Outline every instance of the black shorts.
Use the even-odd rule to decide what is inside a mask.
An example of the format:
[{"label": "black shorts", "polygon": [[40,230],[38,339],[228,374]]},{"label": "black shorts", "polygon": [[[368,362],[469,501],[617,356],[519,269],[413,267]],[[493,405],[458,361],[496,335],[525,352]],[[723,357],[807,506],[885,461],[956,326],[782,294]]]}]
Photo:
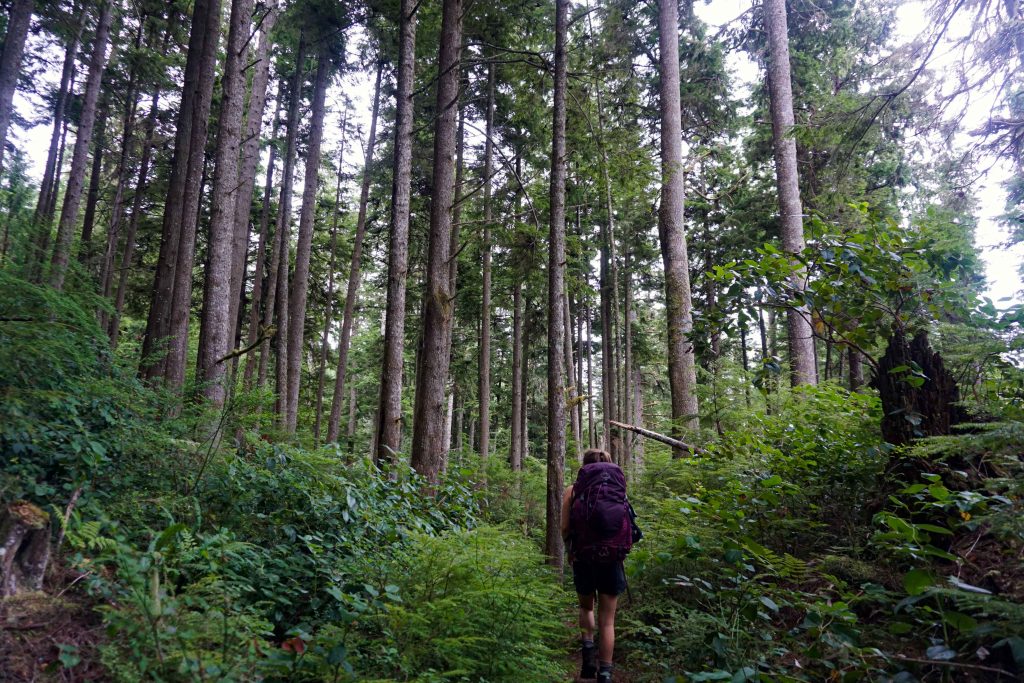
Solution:
[{"label": "black shorts", "polygon": [[596,592],[601,594],[617,596],[626,591],[626,580],[622,562],[596,563],[577,561],[572,564],[574,586],[579,595],[592,595]]}]

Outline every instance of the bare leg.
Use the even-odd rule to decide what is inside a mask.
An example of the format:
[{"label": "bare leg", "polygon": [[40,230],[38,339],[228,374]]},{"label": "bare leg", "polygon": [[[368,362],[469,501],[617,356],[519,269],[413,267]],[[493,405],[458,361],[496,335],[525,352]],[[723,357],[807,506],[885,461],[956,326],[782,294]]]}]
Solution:
[{"label": "bare leg", "polygon": [[[599,603],[598,614],[599,636],[598,649],[599,659],[602,664],[612,662],[615,639],[615,631],[614,627],[618,596],[603,594],[598,594]],[[582,624],[582,606],[581,608],[581,626]],[[591,620],[593,616],[591,611]]]},{"label": "bare leg", "polygon": [[593,640],[595,628],[594,599],[594,595],[588,595],[578,594],[579,606],[579,623],[581,634],[583,640]]}]

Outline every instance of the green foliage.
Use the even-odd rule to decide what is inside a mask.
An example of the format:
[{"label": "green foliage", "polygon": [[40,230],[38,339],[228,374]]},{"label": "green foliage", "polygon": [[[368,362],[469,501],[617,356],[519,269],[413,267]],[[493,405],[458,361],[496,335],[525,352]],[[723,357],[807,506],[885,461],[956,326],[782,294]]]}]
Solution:
[{"label": "green foliage", "polygon": [[559,584],[537,548],[514,532],[493,527],[482,527],[469,532],[417,537],[385,567],[377,582],[391,581],[381,592],[394,596],[363,637],[375,639],[383,637],[393,658],[386,668],[373,668],[374,675],[419,680],[499,681],[515,679],[535,681],[558,680],[563,672],[557,645],[563,632],[559,623]]},{"label": "green foliage", "polygon": [[[632,494],[647,536],[626,563],[637,605],[621,612],[620,642],[629,643],[630,665],[650,673],[650,680],[877,680],[942,671],[941,662],[987,665],[1009,672],[1019,671],[1021,574],[1008,559],[1021,549],[1019,423],[973,427],[970,433],[926,440],[901,456],[928,463],[922,482],[906,485],[886,503],[886,470],[895,455],[882,448],[876,429],[877,399],[825,385],[796,392],[772,415],[747,416],[745,430],[727,431],[700,457],[671,460],[661,452],[648,452],[649,465]],[[899,653],[908,653],[925,664],[899,661]]]},{"label": "green foliage", "polygon": [[[850,215],[839,225],[813,216],[808,222],[808,246],[797,260],[769,243],[756,250],[759,256],[715,266],[715,280],[734,289],[757,287],[754,303],[809,311],[817,335],[833,343],[850,347],[869,355],[885,344],[893,330],[914,331],[930,326],[934,320],[970,320],[979,282],[979,262],[969,234],[953,214],[933,205],[914,220],[914,231],[904,229],[892,218],[879,215],[866,204],[850,205]],[[796,287],[791,279],[798,272],[807,278],[806,290]]]},{"label": "green foliage", "polygon": [[0,499],[26,498],[47,506],[55,497],[67,499],[75,488],[94,486],[118,455],[130,451],[140,437],[140,417],[147,414],[152,401],[132,376],[115,366],[106,337],[100,332],[91,309],[97,302],[88,297],[74,298],[28,283],[0,270],[0,288],[5,294],[0,300],[0,455],[5,464],[0,474]]}]

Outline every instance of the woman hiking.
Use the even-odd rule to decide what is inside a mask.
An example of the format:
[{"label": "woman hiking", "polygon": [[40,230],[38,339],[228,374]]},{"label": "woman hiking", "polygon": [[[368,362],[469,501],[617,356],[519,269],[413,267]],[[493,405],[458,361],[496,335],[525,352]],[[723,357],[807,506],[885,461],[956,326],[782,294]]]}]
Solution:
[{"label": "woman hiking", "polygon": [[[583,464],[574,483],[564,491],[562,502],[561,529],[569,554],[575,588],[578,595],[582,662],[580,679],[595,679],[600,683],[611,683],[615,634],[614,625],[618,596],[627,589],[623,561],[633,542],[633,515],[626,497],[625,479],[621,468],[612,462],[609,453],[598,449],[588,449],[583,455]],[[597,642],[595,646],[595,593],[597,597]]]}]

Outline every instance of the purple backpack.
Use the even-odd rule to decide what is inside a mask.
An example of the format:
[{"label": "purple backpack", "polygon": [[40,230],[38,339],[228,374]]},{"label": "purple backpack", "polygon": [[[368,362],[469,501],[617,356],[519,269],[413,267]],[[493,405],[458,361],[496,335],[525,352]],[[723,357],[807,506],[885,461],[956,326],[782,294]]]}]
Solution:
[{"label": "purple backpack", "polygon": [[622,561],[631,549],[634,540],[630,507],[626,497],[626,484],[623,472],[617,464],[599,462],[586,465],[580,469],[573,489],[569,523],[572,553],[577,560],[592,562]]}]

